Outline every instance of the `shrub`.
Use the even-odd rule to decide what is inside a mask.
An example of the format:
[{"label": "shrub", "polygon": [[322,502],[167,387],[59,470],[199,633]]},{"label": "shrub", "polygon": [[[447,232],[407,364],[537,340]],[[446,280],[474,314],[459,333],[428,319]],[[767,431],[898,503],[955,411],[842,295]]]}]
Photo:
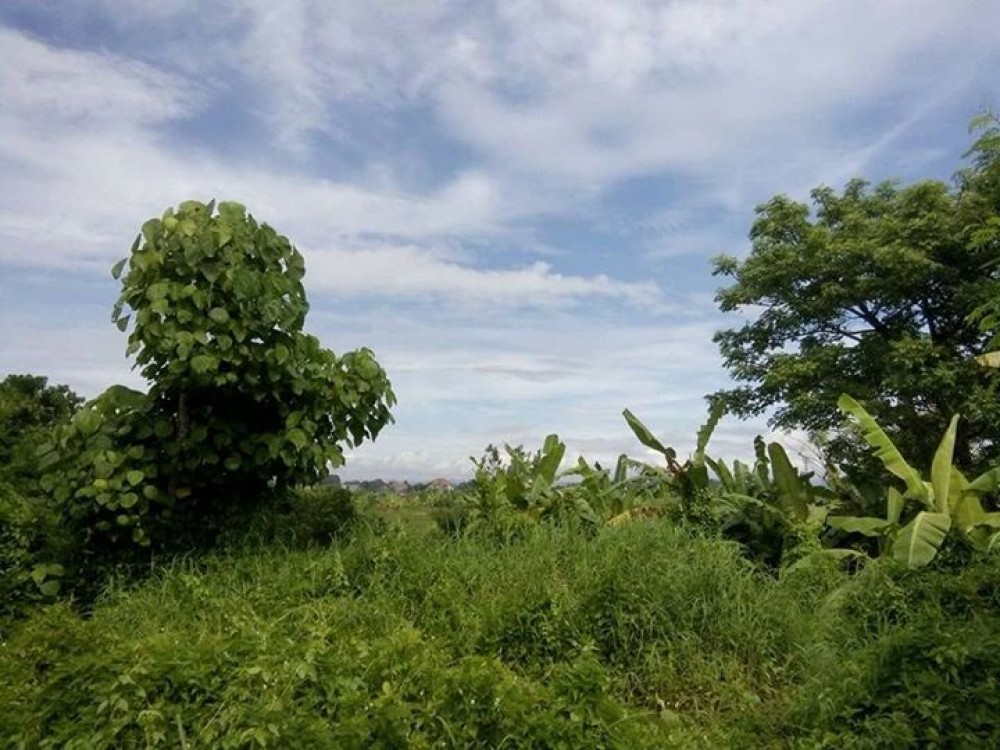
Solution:
[{"label": "shrub", "polygon": [[302,330],[308,306],[303,285],[304,261],[289,241],[265,224],[258,224],[239,204],[187,202],[144,224],[129,257],[115,265],[114,277],[122,276],[122,293],[114,309],[113,319],[123,331],[132,325],[127,351],[152,385],[146,394],[115,386],[87,405],[60,431],[43,459],[48,469],[44,484],[91,541],[115,548],[147,545],[182,547],[211,542],[231,517],[276,489],[318,481],[343,461],[343,448],[374,438],[391,419],[389,408],[396,402],[387,378],[369,350],[363,349],[338,357]]},{"label": "shrub", "polygon": [[70,418],[83,400],[64,385],[49,386],[45,377],[20,374],[11,374],[0,383],[0,480],[8,483],[19,492],[32,495],[37,489],[38,471],[36,453],[38,447],[48,440],[50,429]]},{"label": "shrub", "polygon": [[914,575],[886,565],[867,571],[837,595],[836,606],[838,632],[829,663],[817,665],[823,677],[806,683],[795,711],[794,722],[811,728],[807,741],[818,746],[866,748],[883,747],[991,747],[1000,743],[1000,560],[981,558],[957,571],[941,568]]},{"label": "shrub", "polygon": [[58,516],[50,505],[41,499],[24,497],[9,486],[0,482],[0,641],[13,620],[22,616],[34,605],[52,598],[59,590],[64,568],[62,563],[70,547],[60,526]]},{"label": "shrub", "polygon": [[234,524],[225,538],[233,546],[243,546],[248,542],[260,544],[277,543],[286,548],[301,549],[313,546],[327,546],[336,540],[345,537],[361,522],[362,518],[351,491],[340,487],[321,486],[287,491],[275,498],[267,507],[261,508],[246,518],[245,524]]}]

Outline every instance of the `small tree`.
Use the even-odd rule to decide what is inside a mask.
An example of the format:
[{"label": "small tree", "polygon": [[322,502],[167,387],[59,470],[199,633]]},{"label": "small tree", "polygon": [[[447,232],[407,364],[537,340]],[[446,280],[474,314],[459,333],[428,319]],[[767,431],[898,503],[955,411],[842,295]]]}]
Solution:
[{"label": "small tree", "polygon": [[374,438],[389,421],[395,398],[386,375],[367,348],[338,357],[302,330],[308,306],[303,285],[304,261],[288,239],[246,213],[240,204],[187,202],[144,224],[129,257],[115,264],[113,276],[122,278],[122,293],[114,307],[113,320],[123,332],[132,324],[127,350],[152,386],[145,394],[116,385],[85,406],[62,432],[45,459],[51,468],[44,481],[55,496],[84,527],[116,544],[127,537],[140,544],[211,537],[232,511],[252,505],[270,489],[317,481],[344,461],[343,449]]}]

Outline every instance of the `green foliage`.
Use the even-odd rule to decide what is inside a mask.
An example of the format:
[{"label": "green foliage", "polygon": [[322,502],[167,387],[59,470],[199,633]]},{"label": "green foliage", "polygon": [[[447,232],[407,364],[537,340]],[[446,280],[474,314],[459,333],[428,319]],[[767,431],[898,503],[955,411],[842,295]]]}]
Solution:
[{"label": "green foliage", "polygon": [[[706,424],[699,430],[694,455],[683,464],[678,463],[675,449],[663,445],[647,427],[627,409],[624,413],[626,421],[641,443],[665,456],[667,470],[634,460],[629,463],[640,469],[640,477],[661,479],[663,491],[675,500],[666,507],[673,509],[672,516],[699,527],[718,530],[727,538],[739,542],[753,559],[775,568],[819,546],[816,539],[827,510],[820,504],[835,497],[830,491],[812,484],[812,473],[800,474],[790,461],[779,443],[767,444],[758,436],[754,443],[756,461],[752,469],[741,461],[735,460],[731,469],[723,462],[709,457],[706,452],[709,440],[726,408],[722,400],[715,402]],[[717,485],[710,483],[709,468],[717,476]],[[624,513],[612,522],[636,513],[634,509]]]},{"label": "green foliage", "polygon": [[677,461],[676,451],[671,447],[664,446],[642,422],[626,408],[623,412],[623,417],[630,428],[642,444],[664,456],[666,464],[666,474],[662,469],[640,462],[633,462],[632,465],[647,473],[659,474],[667,479],[672,491],[686,507],[703,500],[709,485],[709,478],[706,461],[705,450],[712,434],[727,409],[725,401],[717,400],[711,408],[708,420],[698,431],[695,451],[691,458],[682,464]]},{"label": "green foliage", "polygon": [[71,421],[56,430],[54,441],[42,447],[39,454],[39,467],[45,472],[41,484],[62,511],[66,520],[81,536],[81,542],[88,546],[96,545],[99,540],[116,546],[128,541],[148,545],[156,523],[170,524],[174,500],[188,497],[192,491],[186,486],[173,488],[173,495],[167,495],[160,467],[160,440],[157,435],[158,416],[148,395],[120,386],[113,386],[78,410]]},{"label": "green foliage", "polygon": [[[841,392],[854,393],[905,452],[922,465],[928,464],[952,413],[961,412],[968,417],[956,437],[955,460],[962,468],[983,467],[998,456],[996,445],[1000,435],[1000,404],[995,395],[1000,373],[979,367],[972,357],[986,352],[989,335],[968,319],[973,311],[997,297],[1000,285],[998,233],[987,228],[1000,226],[1000,182],[996,177],[1000,164],[993,131],[987,131],[974,148],[975,162],[956,189],[932,180],[907,186],[885,183],[871,189],[862,179],[849,182],[841,194],[825,186],[812,191],[813,208],[780,195],[759,207],[750,235],[754,248],[745,261],[723,256],[715,261],[715,273],[732,278],[733,284],[719,291],[717,300],[724,313],[761,305],[763,312],[751,323],[716,334],[727,367],[740,385],[724,394],[734,412],[745,417],[774,408],[773,425],[815,431],[836,431],[840,424],[836,401]],[[835,432],[828,450],[840,460],[857,460],[849,441]]]},{"label": "green foliage", "polygon": [[367,348],[338,357],[302,331],[306,311],[303,258],[287,239],[265,224],[258,224],[239,204],[189,202],[145,223],[130,256],[112,269],[122,280],[122,291],[112,318],[123,331],[132,323],[128,352],[152,384],[146,395],[116,385],[89,404],[59,434],[42,459],[48,469],[44,484],[87,534],[113,545],[158,543],[180,546],[212,540],[230,517],[263,498],[268,489],[313,483],[343,461],[343,449],[374,438],[391,419],[389,408],[396,402],[385,374]]},{"label": "green foliage", "polygon": [[439,528],[450,534],[472,533],[482,531],[501,539],[518,538],[538,522],[565,523],[590,533],[605,522],[621,523],[631,514],[660,515],[660,500],[655,482],[637,481],[627,473],[632,462],[624,455],[620,456],[613,473],[597,464],[591,465],[581,456],[572,468],[560,472],[559,467],[565,454],[565,446],[556,435],[549,435],[539,451],[530,454],[523,446],[504,446],[505,456],[491,444],[480,459],[472,459],[477,470],[471,492],[457,491],[442,501],[433,512]]},{"label": "green foliage", "polygon": [[732,543],[691,535],[662,520],[640,520],[585,535],[567,525],[535,524],[500,547],[487,536],[356,532],[327,546],[296,552],[279,547],[249,547],[198,559],[176,560],[143,585],[112,589],[85,618],[63,605],[48,606],[13,626],[0,656],[0,744],[18,747],[404,747],[625,747],[632,748],[993,746],[1000,728],[996,699],[1000,558],[954,564],[941,556],[918,574],[876,562],[852,578],[824,557],[766,577]]},{"label": "green foliage", "polygon": [[905,492],[890,486],[886,493],[886,518],[844,516],[827,518],[829,525],[835,529],[881,539],[887,552],[908,568],[924,567],[935,558],[952,529],[965,535],[972,543],[987,550],[993,548],[1000,526],[1000,513],[986,513],[982,506],[980,496],[997,490],[998,470],[992,470],[969,483],[953,464],[953,454],[959,417],[953,417],[934,455],[929,481],[925,481],[919,472],[908,463],[874,418],[850,396],[842,395],[839,402],[841,409],[855,420],[862,436],[888,471],[904,483]]},{"label": "green foliage", "polygon": [[59,592],[64,567],[60,562],[68,552],[68,541],[59,523],[59,518],[50,505],[41,499],[24,497],[9,485],[0,482],[0,643],[14,619],[21,617],[35,605],[51,599]]},{"label": "green foliage", "polygon": [[831,648],[822,654],[813,677],[805,683],[791,713],[791,724],[805,730],[802,746],[860,748],[961,747],[995,747],[1000,741],[1000,616],[1000,558],[982,558],[959,573],[946,569],[905,573],[886,568],[871,568],[842,588],[822,613],[828,618]]},{"label": "green foliage", "polygon": [[595,497],[572,486],[556,486],[560,477],[579,473],[580,466],[560,475],[559,468],[565,455],[566,446],[555,434],[547,436],[540,450],[530,454],[523,446],[504,445],[505,457],[496,446],[489,445],[480,459],[471,459],[476,468],[472,494],[458,493],[438,514],[439,526],[452,532],[471,531],[485,528],[506,538],[518,537],[536,521],[558,521],[581,522],[590,526],[598,525],[604,518],[587,501]]},{"label": "green foliage", "polygon": [[[634,524],[590,540],[569,530],[539,527],[519,541],[498,549],[481,538],[359,536],[335,549],[290,553],[268,548],[194,563],[181,563],[141,587],[113,592],[86,620],[57,605],[21,626],[0,653],[0,702],[11,709],[0,714],[0,742],[32,746],[89,747],[131,746],[250,747],[254,745],[324,747],[679,747],[710,746],[679,711],[705,715],[753,704],[753,690],[779,675],[763,667],[767,659],[794,660],[788,641],[801,610],[791,601],[778,604],[772,583],[762,587],[731,547],[687,537],[660,525]],[[675,713],[661,719],[660,710],[669,703]],[[692,635],[675,643],[677,631]],[[736,625],[750,611],[755,619]],[[701,605],[690,606],[696,591]]]},{"label": "green foliage", "polygon": [[506,458],[502,457],[498,448],[490,445],[480,459],[471,459],[476,468],[475,481],[477,493],[482,497],[502,497],[508,504],[516,509],[525,511],[537,508],[551,492],[556,479],[559,467],[565,454],[565,444],[560,441],[557,435],[548,435],[540,451],[530,455],[522,446],[505,446]]},{"label": "green foliage", "polygon": [[28,375],[9,375],[0,384],[0,641],[13,619],[22,616],[34,606],[50,599],[59,592],[64,570],[63,563],[71,545],[50,502],[39,495],[38,479],[40,474],[36,453],[38,446],[51,439],[52,430],[71,417],[82,400],[66,386],[48,386],[46,378]]},{"label": "green foliage", "polygon": [[287,491],[249,517],[244,527],[234,526],[226,536],[235,543],[245,536],[264,543],[275,542],[289,549],[298,549],[316,546],[328,546],[336,540],[349,536],[364,519],[351,492],[343,487],[320,486]]},{"label": "green foliage", "polygon": [[13,374],[6,377],[0,384],[0,481],[12,484],[18,491],[30,494],[37,491],[38,472],[35,454],[38,447],[46,441],[52,428],[70,418],[83,400],[64,385],[49,386],[45,377]]},{"label": "green foliage", "polygon": [[712,501],[723,535],[741,543],[753,559],[774,568],[788,565],[819,549],[819,534],[829,509],[838,501],[834,492],[812,483],[813,472],[800,473],[792,464],[782,446],[775,442],[766,444],[759,435],[754,442],[756,460],[752,468],[737,459],[731,469],[723,462],[707,459],[718,479],[719,485]]},{"label": "green foliage", "polygon": [[563,490],[568,494],[574,495],[599,517],[605,519],[612,519],[640,505],[644,505],[653,499],[643,492],[643,487],[628,478],[629,458],[623,453],[618,459],[613,473],[599,464],[590,465],[583,457],[579,458],[576,466],[565,472],[565,476],[579,477],[578,483]]}]

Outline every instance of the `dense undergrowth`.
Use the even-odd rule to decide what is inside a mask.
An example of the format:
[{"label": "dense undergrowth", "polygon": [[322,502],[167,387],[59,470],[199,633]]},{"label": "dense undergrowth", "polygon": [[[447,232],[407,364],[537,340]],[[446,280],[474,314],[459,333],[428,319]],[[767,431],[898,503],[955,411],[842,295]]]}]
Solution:
[{"label": "dense undergrowth", "polygon": [[1000,560],[995,556],[955,561],[963,552],[940,556],[930,568],[909,572],[882,560],[850,573],[822,557],[775,577],[746,559],[738,545],[653,518],[584,534],[574,525],[537,525],[509,538],[484,532],[458,536],[386,521],[358,522],[344,539],[299,550],[252,536],[228,550],[170,561],[144,582],[113,584],[88,614],[65,602],[45,606],[15,626],[0,652],[0,735],[5,747],[623,747],[968,747],[996,745],[1000,738]]}]

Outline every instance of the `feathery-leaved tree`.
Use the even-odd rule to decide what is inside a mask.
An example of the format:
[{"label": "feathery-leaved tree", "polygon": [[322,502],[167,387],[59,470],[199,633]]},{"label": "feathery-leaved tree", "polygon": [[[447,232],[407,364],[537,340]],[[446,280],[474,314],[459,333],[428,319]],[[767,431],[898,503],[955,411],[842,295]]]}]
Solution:
[{"label": "feathery-leaved tree", "polygon": [[874,187],[862,180],[851,180],[841,193],[824,186],[812,191],[812,206],[779,195],[758,208],[750,235],[753,249],[747,258],[717,257],[714,272],[734,281],[716,295],[721,311],[752,313],[750,323],[715,334],[725,363],[738,385],[723,394],[731,411],[746,417],[773,410],[772,425],[834,434],[829,447],[834,458],[850,456],[849,443],[839,431],[838,395],[846,392],[856,397],[918,465],[928,464],[954,412],[965,416],[956,439],[955,459],[962,468],[983,467],[1000,452],[1000,371],[980,367],[974,358],[987,351],[990,337],[969,315],[1000,295],[1000,269],[994,263],[1000,256],[1000,179],[1000,148],[987,148],[993,141],[979,139],[971,150],[972,164],[960,173],[954,186],[935,180],[904,186],[887,182]]}]

